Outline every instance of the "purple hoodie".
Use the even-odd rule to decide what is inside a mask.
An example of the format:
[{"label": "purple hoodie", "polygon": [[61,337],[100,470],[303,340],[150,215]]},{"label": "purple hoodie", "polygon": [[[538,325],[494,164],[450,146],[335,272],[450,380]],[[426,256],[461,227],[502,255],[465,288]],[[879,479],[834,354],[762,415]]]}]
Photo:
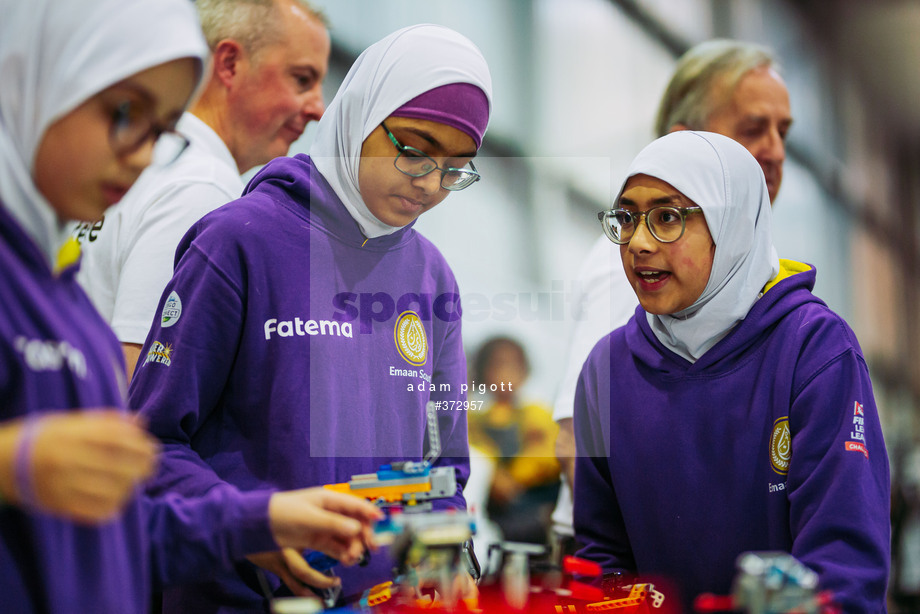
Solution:
[{"label": "purple hoodie", "polygon": [[856,338],[845,322],[812,294],[816,271],[808,269],[784,279],[768,290],[732,332],[692,364],[663,347],[651,331],[641,306],[626,325],[599,341],[583,368],[575,401],[575,427],[578,452],[575,486],[575,530],[584,547],[579,554],[600,563],[606,572],[621,570],[666,578],[678,584],[687,603],[700,592],[730,593],[737,555],[745,551],[787,551],[819,574],[821,589],[829,589],[846,612],[884,612],[889,563],[889,477],[888,460],[867,368]]},{"label": "purple hoodie", "polygon": [[[98,526],[84,526],[40,513],[27,513],[14,506],[0,506],[0,607],[4,612],[109,613],[144,612],[148,606],[152,585],[199,578],[252,552],[276,548],[267,523],[268,492],[241,495],[226,489],[214,491],[202,500],[187,501],[175,496],[152,500],[139,494],[115,520]],[[0,287],[0,417],[2,421],[75,408],[124,407],[124,360],[119,344],[75,280],[76,266],[56,275],[50,271],[40,250],[0,204],[0,268],[3,272]]]},{"label": "purple hoodie", "polygon": [[[384,462],[421,459],[426,452],[425,405],[428,400],[455,401],[465,399],[466,368],[461,339],[459,293],[452,271],[434,246],[410,227],[368,241],[307,155],[271,161],[251,182],[244,196],[204,217],[187,234],[177,249],[175,275],[164,291],[157,319],[145,344],[131,388],[131,402],[149,418],[152,431],[164,441],[166,454],[151,490],[198,494],[228,483],[244,491],[266,487],[290,489],[348,481],[354,474],[374,472]],[[258,611],[261,601],[251,567],[240,566],[238,574],[226,574],[217,581],[166,595],[165,611],[213,612],[230,605]],[[460,487],[469,475],[466,417],[459,411],[440,411],[439,416],[443,453],[438,464],[455,466]],[[392,577],[391,561],[381,554],[373,556],[370,567],[339,570],[348,596]],[[459,486],[455,496],[442,502],[442,506],[465,507]]]}]

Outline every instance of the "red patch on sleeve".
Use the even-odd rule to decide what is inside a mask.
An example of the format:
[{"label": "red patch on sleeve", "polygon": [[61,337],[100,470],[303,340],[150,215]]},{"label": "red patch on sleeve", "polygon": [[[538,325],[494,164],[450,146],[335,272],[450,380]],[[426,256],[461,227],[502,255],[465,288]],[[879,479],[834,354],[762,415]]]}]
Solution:
[{"label": "red patch on sleeve", "polygon": [[847,441],[845,444],[845,449],[848,451],[857,451],[863,453],[868,460],[868,449],[864,444],[856,442],[851,441]]}]

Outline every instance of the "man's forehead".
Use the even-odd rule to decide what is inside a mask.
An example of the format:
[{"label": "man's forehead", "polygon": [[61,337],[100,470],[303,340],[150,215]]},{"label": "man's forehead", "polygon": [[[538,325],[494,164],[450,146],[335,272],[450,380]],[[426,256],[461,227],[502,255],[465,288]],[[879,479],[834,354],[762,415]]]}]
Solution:
[{"label": "man's forehead", "polygon": [[267,45],[260,51],[261,55],[293,68],[311,68],[325,74],[331,47],[329,34],[322,23],[314,19],[308,24],[288,24],[283,36],[278,40]]},{"label": "man's forehead", "polygon": [[731,113],[739,120],[747,120],[754,121],[759,119],[768,118],[781,122],[790,123],[792,119],[787,88],[780,75],[771,67],[759,67],[746,72],[730,90],[727,76],[714,85],[713,95],[714,101],[712,119],[716,119],[719,114]]},{"label": "man's forehead", "polygon": [[769,67],[759,67],[746,72],[738,81],[734,88],[733,97],[736,101],[751,104],[772,104],[783,103],[788,104],[789,97],[787,88],[779,73]]}]

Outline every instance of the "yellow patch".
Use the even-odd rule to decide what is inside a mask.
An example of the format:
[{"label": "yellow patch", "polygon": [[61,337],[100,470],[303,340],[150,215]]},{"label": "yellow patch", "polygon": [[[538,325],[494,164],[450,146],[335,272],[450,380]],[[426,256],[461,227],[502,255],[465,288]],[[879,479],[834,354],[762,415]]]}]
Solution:
[{"label": "yellow patch", "polygon": [[764,286],[763,293],[767,292],[781,281],[796,274],[808,271],[812,269],[810,265],[787,259],[779,259],[780,273]]},{"label": "yellow patch", "polygon": [[788,417],[782,417],[775,421],[771,437],[770,446],[770,450],[771,464],[774,471],[781,475],[786,475],[788,471],[791,455],[791,433],[789,428]]},{"label": "yellow patch", "polygon": [[58,252],[56,262],[55,271],[58,272],[70,267],[80,259],[81,249],[79,242],[75,238],[71,237],[64,243]]},{"label": "yellow patch", "polygon": [[426,363],[428,352],[428,342],[425,328],[417,313],[413,311],[404,311],[397,319],[394,330],[394,335],[396,346],[401,356],[409,363],[416,366],[420,366]]}]

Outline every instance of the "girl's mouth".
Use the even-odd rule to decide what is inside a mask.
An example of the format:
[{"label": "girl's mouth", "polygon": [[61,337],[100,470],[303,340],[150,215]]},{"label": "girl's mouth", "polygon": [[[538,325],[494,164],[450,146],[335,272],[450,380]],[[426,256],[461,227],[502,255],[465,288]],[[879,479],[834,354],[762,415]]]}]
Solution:
[{"label": "girl's mouth", "polygon": [[659,288],[670,278],[671,274],[670,272],[658,270],[644,270],[640,271],[635,271],[637,279],[644,290],[655,290]]}]

